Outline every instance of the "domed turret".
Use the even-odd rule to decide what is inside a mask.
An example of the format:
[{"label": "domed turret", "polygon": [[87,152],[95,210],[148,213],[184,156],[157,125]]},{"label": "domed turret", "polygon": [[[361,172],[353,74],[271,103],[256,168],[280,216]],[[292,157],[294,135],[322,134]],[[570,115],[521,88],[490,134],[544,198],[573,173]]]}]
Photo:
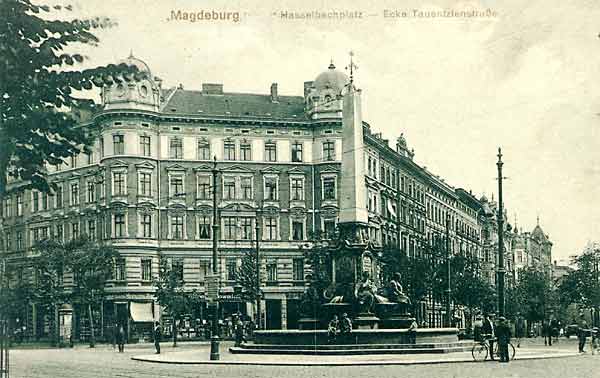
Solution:
[{"label": "domed turret", "polygon": [[342,102],[341,98],[343,89],[350,81],[347,75],[336,69],[335,65],[331,62],[327,70],[319,74],[309,87],[305,91],[305,100],[307,113],[314,119],[331,118],[341,118]]},{"label": "domed turret", "polygon": [[149,66],[142,60],[130,54],[127,58],[120,61],[119,64],[125,64],[136,67],[141,72],[146,73],[145,78],[139,81],[121,82],[103,88],[103,101],[105,109],[139,109],[157,111],[160,101],[160,80],[152,76]]},{"label": "domed turret", "polygon": [[340,94],[344,88],[349,82],[349,77],[342,72],[337,70],[335,66],[332,61],[327,70],[318,75],[314,82],[314,86],[315,90],[329,92],[327,91],[332,90],[338,94]]}]

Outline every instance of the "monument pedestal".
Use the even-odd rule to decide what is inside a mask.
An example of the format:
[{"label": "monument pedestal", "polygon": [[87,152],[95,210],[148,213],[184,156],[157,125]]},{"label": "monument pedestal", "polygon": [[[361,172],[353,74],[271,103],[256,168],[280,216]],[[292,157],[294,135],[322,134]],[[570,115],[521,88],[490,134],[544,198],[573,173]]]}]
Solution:
[{"label": "monument pedestal", "polygon": [[391,314],[385,318],[380,321],[380,327],[384,329],[408,329],[415,319],[409,314]]},{"label": "monument pedestal", "polygon": [[359,313],[353,321],[353,329],[377,329],[380,319],[371,313]]}]

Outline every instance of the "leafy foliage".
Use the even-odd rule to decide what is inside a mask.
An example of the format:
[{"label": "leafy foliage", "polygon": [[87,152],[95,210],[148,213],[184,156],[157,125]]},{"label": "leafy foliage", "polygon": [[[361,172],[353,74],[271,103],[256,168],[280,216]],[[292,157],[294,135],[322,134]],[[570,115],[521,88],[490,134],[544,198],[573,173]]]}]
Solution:
[{"label": "leafy foliage", "polygon": [[589,245],[580,255],[572,256],[572,263],[576,266],[575,270],[571,271],[564,277],[559,286],[561,304],[566,305],[574,303],[586,308],[597,307],[600,305],[600,250]]},{"label": "leafy foliage", "polygon": [[156,295],[157,301],[169,314],[173,319],[174,330],[173,333],[173,343],[176,347],[177,339],[177,331],[176,326],[178,321],[182,320],[185,315],[192,312],[194,308],[200,306],[200,298],[197,290],[189,291],[185,290],[182,278],[179,272],[171,267],[168,259],[161,256],[160,265],[160,269],[158,277],[153,281],[156,288]]},{"label": "leafy foliage", "polygon": [[251,250],[247,250],[242,257],[241,264],[236,271],[236,281],[242,288],[242,299],[246,301],[254,301],[257,297],[257,289],[256,284],[257,280],[256,257],[256,252]]},{"label": "leafy foliage", "polygon": [[15,178],[24,180],[27,186],[46,191],[50,189],[46,176],[45,163],[60,164],[66,158],[87,150],[92,140],[94,130],[76,126],[76,121],[68,111],[82,106],[87,101],[77,97],[77,92],[115,83],[141,79],[144,74],[124,64],[79,70],[75,68],[88,57],[67,51],[69,47],[82,44],[96,46],[100,40],[92,33],[95,29],[111,27],[115,24],[107,18],[96,18],[88,20],[69,20],[51,19],[58,12],[67,12],[71,10],[70,6],[55,6],[35,5],[29,0],[2,0],[0,4],[2,19],[0,26],[0,123],[0,173],[0,197],[6,192],[7,174]]},{"label": "leafy foliage", "polygon": [[513,293],[515,300],[515,304],[526,319],[530,321],[542,321],[549,313],[549,311],[554,309],[557,303],[557,298],[550,277],[543,272],[538,270],[534,267],[529,267],[522,270],[519,275],[519,280],[514,289]]}]

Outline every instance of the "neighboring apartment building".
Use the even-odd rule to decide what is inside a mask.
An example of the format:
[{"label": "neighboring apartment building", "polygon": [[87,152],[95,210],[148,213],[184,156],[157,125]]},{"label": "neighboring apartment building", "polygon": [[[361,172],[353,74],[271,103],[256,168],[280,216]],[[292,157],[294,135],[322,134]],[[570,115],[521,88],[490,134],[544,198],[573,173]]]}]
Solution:
[{"label": "neighboring apartment building", "polygon": [[[334,236],[339,210],[342,140],[341,136],[342,102],[340,95],[349,78],[331,65],[313,81],[304,83],[304,96],[281,96],[275,83],[268,94],[226,93],[222,84],[202,84],[202,90],[165,89],[143,61],[131,56],[125,61],[148,73],[147,81],[115,84],[102,90],[102,106],[83,111],[77,116],[101,126],[92,154],[74,157],[63,166],[49,167],[49,178],[60,189],[51,195],[31,191],[15,192],[5,198],[2,208],[5,229],[4,244],[8,264],[27,273],[28,249],[35,241],[50,237],[65,240],[83,234],[108,241],[122,253],[107,289],[108,295],[97,319],[105,325],[116,321],[127,323],[130,332],[137,325],[165,316],[154,298],[152,280],[158,274],[160,257],[167,259],[188,288],[204,293],[205,276],[211,272],[213,156],[218,167],[218,206],[220,214],[219,264],[224,294],[231,294],[243,251],[256,247],[256,223],[260,227],[261,277],[264,295],[262,317],[268,329],[297,328],[299,299],[304,289],[305,268],[302,251],[315,233]],[[479,258],[488,270],[494,267],[493,237],[494,213],[485,199],[479,201],[469,192],[454,188],[413,161],[414,153],[401,135],[394,150],[364,122],[364,149],[365,177],[371,236],[379,243],[397,245],[411,256],[424,254],[426,242],[443,251],[447,226],[452,253],[465,253]],[[440,297],[430,297],[419,313],[432,326],[441,326],[444,312]],[[30,335],[44,335],[51,317],[40,313],[33,303],[26,317]],[[225,315],[238,310],[239,304],[233,301],[222,306]],[[205,306],[190,315],[191,320],[206,318]],[[252,315],[252,306],[242,306],[241,311]],[[72,283],[72,277],[65,275],[65,285]],[[12,182],[10,188],[18,188],[19,182]],[[442,253],[434,259],[444,261]]]}]

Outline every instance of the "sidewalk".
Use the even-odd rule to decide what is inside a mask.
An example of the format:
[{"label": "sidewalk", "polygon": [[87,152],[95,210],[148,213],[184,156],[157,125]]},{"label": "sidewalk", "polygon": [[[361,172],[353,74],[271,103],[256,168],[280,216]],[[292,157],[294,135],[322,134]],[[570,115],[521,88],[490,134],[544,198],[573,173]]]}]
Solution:
[{"label": "sidewalk", "polygon": [[[181,351],[166,352],[161,354],[154,354],[136,355],[130,358],[137,361],[168,364],[229,365],[259,365],[282,366],[348,366],[371,365],[404,365],[454,363],[475,363],[470,352],[461,352],[433,355],[429,354],[415,355],[378,355],[322,356],[300,355],[289,355],[233,354],[229,353],[229,347],[234,345],[230,342],[222,342],[220,348],[220,361],[209,361],[210,345],[204,345]],[[563,348],[547,347],[529,344],[525,346],[523,342],[516,352],[515,360],[524,360],[554,358],[571,357],[579,356],[576,350],[564,344]],[[484,363],[498,363],[493,361],[487,361]]]}]

